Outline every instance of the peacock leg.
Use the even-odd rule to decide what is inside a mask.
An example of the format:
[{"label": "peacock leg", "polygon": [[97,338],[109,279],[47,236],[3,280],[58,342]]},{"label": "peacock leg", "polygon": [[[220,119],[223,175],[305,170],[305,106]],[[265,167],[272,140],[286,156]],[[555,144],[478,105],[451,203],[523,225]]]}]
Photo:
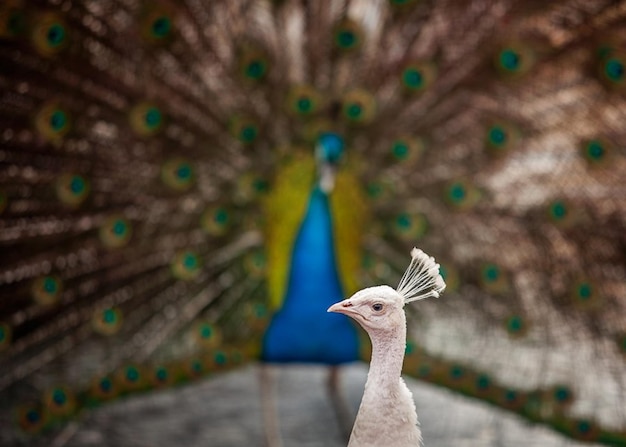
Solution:
[{"label": "peacock leg", "polygon": [[282,447],[282,441],[280,433],[280,429],[279,420],[275,398],[274,379],[273,371],[272,367],[266,364],[260,364],[260,384],[261,400],[265,438],[265,445],[268,447]]},{"label": "peacock leg", "polygon": [[350,437],[353,423],[353,418],[349,409],[349,407],[340,389],[339,371],[340,373],[339,366],[332,366],[329,368],[328,385],[328,391],[336,416],[339,426],[341,434],[347,444]]}]

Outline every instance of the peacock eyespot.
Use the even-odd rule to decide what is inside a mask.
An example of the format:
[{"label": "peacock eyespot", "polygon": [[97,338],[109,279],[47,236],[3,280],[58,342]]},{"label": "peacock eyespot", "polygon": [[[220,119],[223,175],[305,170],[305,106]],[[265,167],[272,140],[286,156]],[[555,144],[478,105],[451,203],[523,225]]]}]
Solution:
[{"label": "peacock eyespot", "polygon": [[127,229],[127,226],[125,221],[121,220],[117,220],[113,223],[112,228],[112,233],[117,236],[122,236],[126,233]]},{"label": "peacock eyespot", "polygon": [[464,186],[462,184],[458,183],[453,183],[449,189],[449,195],[453,202],[458,203],[463,201],[466,197],[466,190]]},{"label": "peacock eyespot", "polygon": [[570,389],[566,387],[562,386],[557,386],[559,387],[556,387],[553,393],[554,397],[557,402],[566,402],[572,398],[572,394]]},{"label": "peacock eyespot", "polygon": [[505,144],[507,140],[507,135],[505,131],[502,127],[498,126],[494,126],[489,130],[488,135],[489,142],[494,146],[499,147]]},{"label": "peacock eyespot", "polygon": [[65,112],[61,110],[57,109],[52,112],[50,116],[50,123],[51,129],[58,132],[64,129],[67,123],[67,116]]},{"label": "peacock eyespot", "polygon": [[227,358],[225,354],[223,352],[219,351],[214,355],[214,360],[217,365],[225,365],[227,362]]},{"label": "peacock eyespot", "polygon": [[64,391],[60,389],[55,389],[52,394],[52,400],[56,405],[61,406],[65,404],[67,400],[67,397]]},{"label": "peacock eyespot", "polygon": [[515,333],[519,332],[523,329],[524,325],[523,319],[519,316],[513,316],[508,319],[507,324],[507,328],[510,332]]},{"label": "peacock eyespot", "polygon": [[396,223],[400,228],[405,229],[406,229],[410,228],[412,223],[409,215],[405,213],[401,213],[396,219]]},{"label": "peacock eyespot", "polygon": [[[291,86],[287,95],[287,106],[289,112],[297,116],[305,117],[310,116],[317,112],[324,100],[321,94],[313,87],[307,84],[297,84],[292,86]],[[312,139],[316,138],[312,135]]]},{"label": "peacock eyespot", "polygon": [[418,94],[422,93],[435,81],[437,74],[437,66],[434,62],[426,60],[418,60],[411,62],[402,69],[399,78],[404,89],[407,93],[414,94]]},{"label": "peacock eyespot", "polygon": [[197,361],[193,361],[191,365],[191,368],[194,373],[201,373],[203,370],[203,366],[201,362],[196,360]]},{"label": "peacock eyespot", "polygon": [[561,220],[565,218],[567,216],[568,212],[567,207],[564,202],[559,201],[557,201],[552,204],[550,208],[550,212],[553,218],[557,220]]},{"label": "peacock eyespot", "polygon": [[167,17],[163,16],[155,19],[151,26],[152,33],[154,37],[161,38],[166,37],[170,33],[172,25],[171,20]]},{"label": "peacock eyespot", "polygon": [[490,265],[486,265],[483,269],[483,278],[484,278],[486,282],[494,282],[498,280],[500,276],[500,271],[498,267],[492,264],[488,264]]},{"label": "peacock eyespot", "polygon": [[54,294],[56,293],[58,289],[58,285],[56,279],[51,277],[45,277],[43,281],[43,289],[46,293],[50,294]]},{"label": "peacock eyespot", "polygon": [[195,278],[201,273],[201,260],[197,253],[190,250],[177,252],[170,265],[171,271],[175,278],[187,281]]},{"label": "peacock eyespot", "polygon": [[269,189],[269,182],[263,178],[255,177],[252,183],[252,186],[255,192],[259,193],[263,193],[268,191]]},{"label": "peacock eyespot", "polygon": [[150,102],[143,101],[136,104],[130,109],[129,114],[130,125],[136,134],[143,137],[149,137],[158,133],[163,127],[165,120],[165,116],[159,107]]},{"label": "peacock eyespot", "polygon": [[353,48],[356,44],[357,40],[355,33],[349,30],[342,30],[337,33],[336,38],[336,42],[338,46],[342,48],[347,49]]},{"label": "peacock eyespot", "polygon": [[46,39],[48,43],[51,47],[57,47],[63,44],[66,36],[66,32],[64,27],[58,23],[52,23],[48,29],[46,35]]},{"label": "peacock eyespot", "polygon": [[489,388],[491,385],[491,380],[488,375],[481,374],[476,380],[476,387],[481,390],[485,390]]},{"label": "peacock eyespot", "polygon": [[227,231],[232,220],[230,210],[222,206],[217,206],[206,209],[202,215],[201,220],[202,228],[209,234],[215,236],[220,236],[227,232]]},{"label": "peacock eyespot", "polygon": [[624,80],[624,70],[625,72],[624,63],[620,59],[614,58],[610,58],[604,62],[604,71],[608,79],[615,82],[619,82]]},{"label": "peacock eyespot", "polygon": [[102,335],[108,336],[116,334],[121,326],[122,313],[119,309],[113,307],[102,309],[94,313],[93,322],[93,327],[96,332]]},{"label": "peacock eyespot", "polygon": [[504,398],[506,402],[512,403],[518,400],[519,395],[518,395],[517,391],[509,389],[507,389],[504,394]]},{"label": "peacock eyespot", "polygon": [[38,423],[41,419],[41,415],[40,415],[39,411],[38,411],[34,409],[29,409],[26,413],[25,415],[26,419],[29,423],[34,424]]},{"label": "peacock eyespot", "polygon": [[424,77],[420,71],[414,68],[407,68],[403,73],[403,77],[402,77],[404,84],[408,87],[412,89],[419,89],[423,87],[424,81]]},{"label": "peacock eyespot", "polygon": [[105,220],[100,228],[99,236],[102,243],[109,248],[121,248],[129,242],[131,234],[131,225],[126,219],[116,216],[111,216]]},{"label": "peacock eyespot", "polygon": [[56,415],[67,415],[73,409],[74,405],[73,396],[63,387],[56,387],[44,394],[44,403],[49,410]]},{"label": "peacock eyespot", "polygon": [[306,97],[302,97],[297,100],[297,105],[298,111],[303,112],[301,113],[306,113],[312,110],[313,106],[313,104],[310,98]]},{"label": "peacock eyespot", "polygon": [[449,373],[450,377],[455,380],[459,380],[465,376],[465,370],[462,366],[455,365],[450,368]]},{"label": "peacock eyespot", "polygon": [[394,141],[392,148],[392,152],[397,160],[405,162],[413,162],[419,159],[426,149],[426,143],[424,139],[420,137],[404,137]]},{"label": "peacock eyespot", "polygon": [[533,66],[536,60],[536,54],[530,42],[524,42],[519,41],[515,42],[511,42],[507,45],[500,48],[494,55],[493,63],[495,67],[502,75],[510,77],[516,77],[527,73]]},{"label": "peacock eyespot", "polygon": [[506,48],[500,52],[499,57],[499,62],[502,68],[509,71],[515,71],[519,69],[521,65],[521,57],[519,53],[512,49]]},{"label": "peacock eyespot", "polygon": [[353,119],[357,119],[361,116],[363,109],[362,105],[359,103],[354,103],[347,106],[347,114],[349,118]]},{"label": "peacock eyespot", "polygon": [[224,225],[228,223],[229,219],[229,212],[222,208],[218,208],[215,212],[213,216],[215,223],[222,225]]},{"label": "peacock eyespot", "polygon": [[582,283],[578,285],[577,290],[577,295],[580,301],[587,301],[591,298],[593,293],[592,288],[592,286],[588,283]]},{"label": "peacock eyespot", "polygon": [[[51,57],[58,54],[67,47],[70,33],[63,19],[56,13],[51,12],[49,13],[42,13],[35,17],[27,16],[27,22],[26,27],[31,33],[31,37],[34,48],[39,54],[45,57]],[[7,18],[4,6],[0,12],[0,20]],[[1,34],[6,35],[6,29],[0,29]],[[3,20],[1,24],[3,28],[8,24]],[[2,2],[3,5],[7,2]],[[15,3],[10,1],[9,3]]]},{"label": "peacock eyespot", "polygon": [[381,196],[384,191],[383,187],[380,183],[376,182],[370,182],[366,187],[366,191],[369,197],[373,198],[377,198]]},{"label": "peacock eyespot", "polygon": [[62,284],[59,278],[55,276],[48,275],[46,276],[40,277],[35,280],[32,287],[32,291],[33,297],[37,303],[44,306],[48,306],[54,304],[57,300],[61,292]]},{"label": "peacock eyespot", "polygon": [[405,142],[401,141],[395,141],[392,147],[392,152],[394,157],[399,160],[403,160],[407,158],[409,155],[410,150],[408,145]]},{"label": "peacock eyespot", "polygon": [[247,66],[245,70],[245,75],[251,79],[257,80],[262,78],[265,74],[267,70],[267,66],[265,62],[261,60],[252,60]]},{"label": "peacock eyespot", "polygon": [[188,160],[179,158],[175,158],[165,161],[161,168],[161,178],[165,185],[176,191],[181,192],[185,191],[191,188],[195,182],[194,167]]},{"label": "peacock eyespot", "polygon": [[168,371],[164,368],[158,368],[155,375],[158,381],[163,382],[167,381],[168,377]]},{"label": "peacock eyespot", "polygon": [[375,303],[370,307],[376,312],[380,312],[382,311],[384,307],[382,303]]},{"label": "peacock eyespot", "polygon": [[254,141],[257,135],[257,131],[256,127],[252,126],[245,126],[247,127],[243,127],[241,131],[240,136],[241,141],[248,143]]},{"label": "peacock eyespot", "polygon": [[56,102],[52,101],[49,101],[41,106],[36,114],[34,124],[36,129],[42,137],[49,141],[60,141],[59,139],[64,136],[70,131],[71,123],[71,118],[67,110]]},{"label": "peacock eyespot", "polygon": [[603,167],[609,166],[609,163],[614,152],[614,145],[612,142],[601,137],[600,137],[584,141],[581,146],[581,153],[590,168]]},{"label": "peacock eyespot", "polygon": [[359,88],[353,89],[345,93],[341,101],[341,117],[350,123],[356,125],[369,123],[373,120],[376,114],[376,109],[377,105],[375,96],[370,92]]},{"label": "peacock eyespot", "polygon": [[200,330],[200,336],[205,339],[209,338],[212,336],[213,332],[211,327],[207,325],[203,325]]},{"label": "peacock eyespot", "polygon": [[184,257],[182,262],[184,267],[188,269],[194,269],[198,267],[198,260],[195,254],[191,253],[185,253]]},{"label": "peacock eyespot", "polygon": [[145,114],[145,123],[150,130],[155,129],[161,125],[162,119],[162,113],[158,108],[154,107],[149,107]]},{"label": "peacock eyespot", "polygon": [[102,316],[102,321],[107,324],[111,324],[115,323],[117,319],[117,315],[115,311],[112,309],[107,309],[103,311]]},{"label": "peacock eyespot", "polygon": [[586,145],[585,152],[587,156],[591,159],[595,161],[602,159],[605,154],[605,148],[601,142],[596,140],[592,140]]},{"label": "peacock eyespot", "polygon": [[518,331],[522,329],[523,325],[523,321],[520,317],[516,316],[511,318],[510,317],[508,326],[510,330],[514,331]]},{"label": "peacock eyespot", "polygon": [[186,163],[182,163],[178,168],[176,172],[178,178],[182,180],[189,180],[192,174],[192,170],[190,165]]},{"label": "peacock eyespot", "polygon": [[84,179],[80,176],[75,175],[71,177],[70,184],[70,190],[75,194],[81,194],[85,189],[86,184]]},{"label": "peacock eyespot", "polygon": [[99,387],[102,392],[107,393],[111,391],[113,386],[112,381],[108,378],[103,378],[99,383]]},{"label": "peacock eyespot", "polygon": [[581,434],[585,434],[589,433],[592,429],[592,425],[589,421],[585,420],[579,420],[577,424],[577,429]]},{"label": "peacock eyespot", "polygon": [[259,250],[251,253],[246,257],[245,262],[248,271],[252,274],[261,277],[265,274],[266,267],[267,265],[267,261],[265,253]]},{"label": "peacock eyespot", "polygon": [[136,368],[132,367],[131,367],[126,370],[126,375],[125,375],[128,381],[133,382],[134,382],[138,381],[139,377],[139,372]]}]

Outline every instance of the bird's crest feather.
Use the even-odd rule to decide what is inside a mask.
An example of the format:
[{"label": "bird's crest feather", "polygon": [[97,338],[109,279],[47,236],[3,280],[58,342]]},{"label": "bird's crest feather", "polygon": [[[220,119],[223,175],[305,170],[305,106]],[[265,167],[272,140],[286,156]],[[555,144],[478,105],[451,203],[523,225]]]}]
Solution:
[{"label": "bird's crest feather", "polygon": [[421,250],[414,247],[411,252],[412,260],[402,277],[396,291],[404,298],[405,304],[414,301],[432,297],[438,298],[444,290],[446,286],[442,276],[439,271],[440,266],[433,257],[429,256]]}]

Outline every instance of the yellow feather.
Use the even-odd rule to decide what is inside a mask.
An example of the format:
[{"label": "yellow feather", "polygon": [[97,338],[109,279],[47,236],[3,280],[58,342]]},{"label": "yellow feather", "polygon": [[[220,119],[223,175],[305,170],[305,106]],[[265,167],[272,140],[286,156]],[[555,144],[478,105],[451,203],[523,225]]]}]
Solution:
[{"label": "yellow feather", "polygon": [[296,154],[279,169],[275,178],[272,189],[264,201],[263,208],[267,224],[264,229],[267,255],[268,259],[268,272],[267,276],[269,300],[271,310],[276,310],[282,305],[288,281],[290,260],[297,233],[305,214],[309,196],[315,180],[315,162],[312,155]]},{"label": "yellow feather", "polygon": [[343,166],[337,175],[335,187],[330,196],[331,213],[333,221],[334,242],[339,274],[346,297],[351,295],[359,289],[358,276],[361,267],[362,251],[362,242],[365,224],[369,221],[369,213],[368,202],[356,175],[348,166]]}]

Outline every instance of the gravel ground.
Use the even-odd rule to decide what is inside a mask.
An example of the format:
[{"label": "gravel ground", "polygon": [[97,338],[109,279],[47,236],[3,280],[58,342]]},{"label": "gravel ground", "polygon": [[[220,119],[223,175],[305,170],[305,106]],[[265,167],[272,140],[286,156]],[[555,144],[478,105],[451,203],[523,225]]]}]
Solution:
[{"label": "gravel ground", "polygon": [[[257,366],[250,366],[243,369],[217,376],[191,385],[115,402],[91,412],[71,424],[52,441],[47,440],[45,445],[53,447],[196,447],[222,447],[263,446],[263,430]],[[529,424],[515,416],[497,410],[489,406],[408,378],[407,382],[414,395],[426,446],[451,447],[514,447],[540,446],[544,447],[591,446],[570,441],[545,428]],[[334,412],[326,393],[327,369],[320,367],[290,366],[276,369],[273,374],[276,379],[277,403],[284,447],[336,447],[345,446]],[[367,372],[367,365],[356,364],[344,368],[341,377],[342,389],[354,416],[358,408]]]}]

